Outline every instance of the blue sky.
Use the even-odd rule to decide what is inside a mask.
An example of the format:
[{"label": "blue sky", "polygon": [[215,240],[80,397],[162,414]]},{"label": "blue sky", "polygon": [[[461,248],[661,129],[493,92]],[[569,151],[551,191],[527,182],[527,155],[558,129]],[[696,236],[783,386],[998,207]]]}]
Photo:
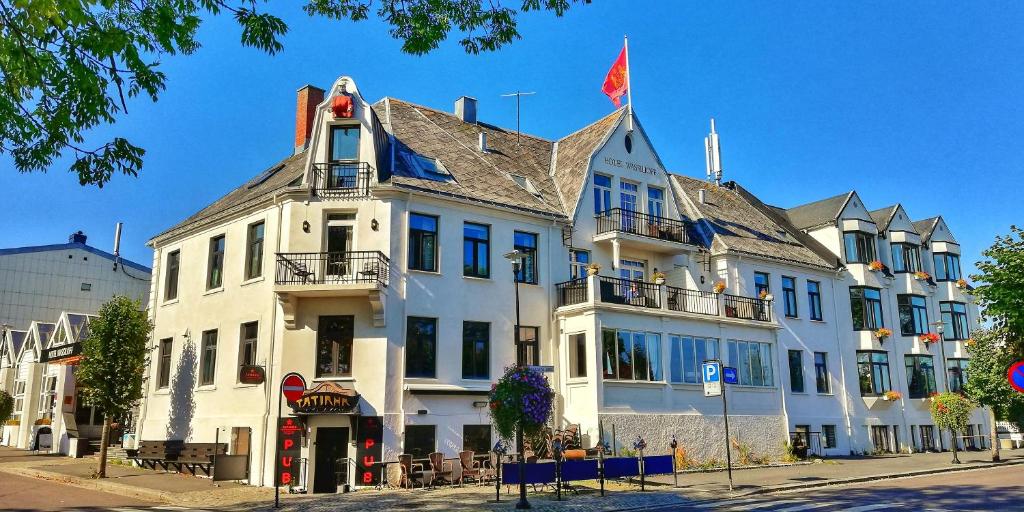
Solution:
[{"label": "blue sky", "polygon": [[562,19],[535,13],[520,18],[523,39],[498,52],[475,56],[464,54],[454,38],[423,58],[403,55],[381,22],[334,22],[306,17],[297,7],[269,2],[291,25],[283,53],[273,57],[239,46],[239,30],[230,16],[207,21],[199,34],[204,46],[193,56],[164,58],[167,88],[157,103],[136,99],[116,126],[96,129],[94,137],[124,136],[148,150],[140,177],[119,177],[102,189],[79,186],[62,161],[48,174],[20,175],[0,156],[0,185],[5,203],[0,221],[0,247],[58,243],[80,228],[90,236],[90,244],[109,251],[116,221],[125,221],[123,255],[148,265],[152,257],[144,242],[286,156],[293,147],[295,90],[307,82],[326,88],[339,74],[353,76],[368,99],[392,96],[446,110],[460,94],[478,97],[481,120],[514,128],[515,101],[499,95],[516,90],[537,92],[523,102],[523,130],[549,138],[561,137],[610,112],[613,106],[600,91],[602,79],[621,47],[623,34],[629,34],[634,107],[669,170],[698,177],[704,173],[703,138],[714,115],[721,135],[726,179],[735,179],[769,203],[787,207],[856,189],[871,209],[901,201],[915,220],[942,213],[963,246],[965,268],[1010,224],[1024,222],[1022,141],[1024,137],[1021,85],[1024,81],[1024,4],[1008,2],[921,3],[635,2],[578,6]]}]

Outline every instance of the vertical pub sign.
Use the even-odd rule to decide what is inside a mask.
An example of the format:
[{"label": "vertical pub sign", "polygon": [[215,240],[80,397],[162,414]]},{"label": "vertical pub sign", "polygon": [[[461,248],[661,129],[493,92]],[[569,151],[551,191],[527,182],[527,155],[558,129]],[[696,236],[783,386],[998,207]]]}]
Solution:
[{"label": "vertical pub sign", "polygon": [[302,426],[295,418],[280,418],[278,425],[278,461],[277,486],[292,486],[297,485],[300,467]]},{"label": "vertical pub sign", "polygon": [[382,416],[360,416],[358,420],[357,433],[357,445],[356,449],[358,478],[359,485],[370,486],[379,484],[381,479],[381,468],[382,448],[383,431]]}]

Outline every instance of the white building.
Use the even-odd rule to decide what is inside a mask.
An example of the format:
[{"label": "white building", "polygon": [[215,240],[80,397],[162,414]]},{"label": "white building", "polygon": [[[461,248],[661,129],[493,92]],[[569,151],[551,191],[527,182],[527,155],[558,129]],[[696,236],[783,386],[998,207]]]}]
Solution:
[{"label": "white building", "polygon": [[[387,97],[370,105],[350,78],[341,77],[325,92],[310,86],[299,89],[295,153],[153,240],[155,278],[150,295],[155,338],[138,436],[143,440],[227,441],[229,454],[251,454],[250,483],[273,485],[276,412],[297,416],[304,432],[299,456],[308,463],[298,483],[317,493],[336,490],[334,460],[350,457],[356,466],[342,483],[371,484],[380,469],[360,467],[365,459],[392,461],[401,453],[485,451],[494,443],[486,407],[489,387],[520,352],[527,363],[555,366],[551,379],[558,392],[554,424],[580,424],[585,447],[604,439],[622,447],[640,434],[661,451],[674,434],[695,459],[725,458],[720,400],[704,397],[698,380],[700,362],[717,356],[738,370],[740,383],[727,389],[735,439],[761,454],[777,454],[793,434],[810,438],[814,451],[837,456],[878,446],[868,427],[880,421],[908,432],[927,423],[923,415],[871,418],[877,398],[859,393],[857,348],[873,342],[851,328],[850,288],[872,277],[846,259],[823,227],[802,222],[802,207],[786,210],[766,205],[733,181],[721,184],[668,173],[633,112],[623,108],[556,142],[518,134],[478,121],[476,100],[462,97],[451,114]],[[279,383],[289,371],[305,377],[309,399],[292,408],[280,403]],[[503,255],[515,249],[527,256],[517,278]],[[924,409],[906,396],[885,410]],[[718,169],[717,134],[711,133],[711,169]],[[890,374],[892,389],[907,390],[898,368]],[[949,357],[964,353],[958,340],[946,343]],[[247,379],[260,366],[267,380],[259,385]],[[586,275],[589,262],[602,265],[599,275]],[[516,329],[516,280],[521,305]]]}]

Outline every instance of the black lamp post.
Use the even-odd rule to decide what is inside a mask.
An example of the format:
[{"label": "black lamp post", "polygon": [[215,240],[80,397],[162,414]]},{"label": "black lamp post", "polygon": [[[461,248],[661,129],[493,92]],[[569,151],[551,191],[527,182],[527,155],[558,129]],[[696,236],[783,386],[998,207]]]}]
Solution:
[{"label": "black lamp post", "polygon": [[[516,360],[517,366],[526,366],[525,352],[521,347],[519,338],[520,320],[519,286],[519,273],[524,255],[517,249],[503,255],[512,263],[515,294],[515,308],[516,316],[514,330],[514,339],[516,346]],[[526,494],[525,473],[524,440],[521,426],[516,433],[516,442],[518,454],[518,467],[520,498],[516,505],[516,509],[528,509],[532,508],[527,499]]]},{"label": "black lamp post", "polygon": [[[941,364],[947,391],[951,391],[949,384],[949,378],[945,352],[944,324],[941,320],[932,324],[934,326],[939,338]],[[951,428],[951,446],[953,454],[952,464],[960,464],[961,462],[958,457],[957,440],[956,438],[957,434],[955,430]]]}]

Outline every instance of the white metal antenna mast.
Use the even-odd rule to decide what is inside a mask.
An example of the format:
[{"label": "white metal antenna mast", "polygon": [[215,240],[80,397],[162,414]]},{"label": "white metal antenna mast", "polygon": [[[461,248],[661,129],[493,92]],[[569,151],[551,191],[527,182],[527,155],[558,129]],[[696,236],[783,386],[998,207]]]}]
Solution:
[{"label": "white metal antenna mast", "polygon": [[710,122],[711,131],[705,139],[706,163],[707,179],[715,181],[716,185],[721,185],[722,174],[721,155],[719,139],[715,129],[715,121],[713,117]]},{"label": "white metal antenna mast", "polygon": [[533,95],[537,92],[525,92],[517,91],[514,93],[502,94],[501,97],[516,97],[516,122],[517,144],[518,146],[520,143],[520,107],[521,97],[527,95]]}]

